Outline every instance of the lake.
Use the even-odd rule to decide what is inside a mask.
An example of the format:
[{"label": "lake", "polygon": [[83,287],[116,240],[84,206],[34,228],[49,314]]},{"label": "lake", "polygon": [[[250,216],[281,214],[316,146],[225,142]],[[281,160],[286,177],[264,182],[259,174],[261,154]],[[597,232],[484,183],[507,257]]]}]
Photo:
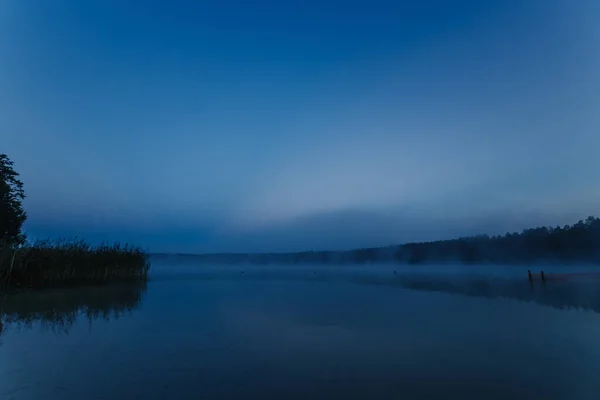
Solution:
[{"label": "lake", "polygon": [[433,398],[488,399],[597,399],[600,395],[600,291],[597,284],[583,279],[564,282],[528,282],[527,268],[478,266],[198,266],[193,261],[173,259],[154,261],[149,281],[142,285],[117,285],[101,288],[50,290],[2,297],[0,305],[2,324],[0,339],[0,399],[284,399],[429,399]]}]

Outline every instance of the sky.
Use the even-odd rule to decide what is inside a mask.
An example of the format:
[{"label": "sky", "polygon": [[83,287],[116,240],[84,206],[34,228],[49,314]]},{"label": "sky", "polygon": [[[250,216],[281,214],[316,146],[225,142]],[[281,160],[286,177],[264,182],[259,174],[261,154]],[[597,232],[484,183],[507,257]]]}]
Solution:
[{"label": "sky", "polygon": [[517,230],[533,226],[572,223],[600,211],[600,3],[594,0],[316,1],[254,1],[0,0],[0,152],[10,156],[25,185],[28,220],[24,228],[31,238],[83,238],[92,242],[125,240],[155,252],[246,252],[344,249]]}]

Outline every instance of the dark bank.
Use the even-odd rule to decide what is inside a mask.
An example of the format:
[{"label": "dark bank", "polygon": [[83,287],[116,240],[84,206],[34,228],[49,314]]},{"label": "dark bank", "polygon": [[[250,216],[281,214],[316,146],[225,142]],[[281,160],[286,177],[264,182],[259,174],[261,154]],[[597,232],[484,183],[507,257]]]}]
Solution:
[{"label": "dark bank", "polygon": [[63,286],[102,284],[127,281],[145,281],[150,264],[146,254],[140,247],[117,243],[93,246],[82,240],[63,241],[29,241],[23,231],[23,226],[27,216],[22,204],[25,197],[25,192],[18,173],[13,168],[14,163],[4,154],[0,154],[0,290],[15,289],[36,289]]}]

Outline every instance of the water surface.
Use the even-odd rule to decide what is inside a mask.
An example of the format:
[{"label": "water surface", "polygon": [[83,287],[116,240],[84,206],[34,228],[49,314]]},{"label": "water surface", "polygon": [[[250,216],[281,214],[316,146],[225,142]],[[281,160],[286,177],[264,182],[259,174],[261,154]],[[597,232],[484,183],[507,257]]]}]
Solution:
[{"label": "water surface", "polygon": [[227,266],[202,266],[171,261],[154,265],[150,281],[145,285],[47,291],[4,296],[0,304],[3,324],[0,339],[0,399],[126,399],[333,398],[429,399],[455,397],[465,399],[597,399],[600,393],[597,371],[600,361],[600,299],[595,282],[528,282],[525,269],[514,267],[442,267],[412,268],[393,266]]}]

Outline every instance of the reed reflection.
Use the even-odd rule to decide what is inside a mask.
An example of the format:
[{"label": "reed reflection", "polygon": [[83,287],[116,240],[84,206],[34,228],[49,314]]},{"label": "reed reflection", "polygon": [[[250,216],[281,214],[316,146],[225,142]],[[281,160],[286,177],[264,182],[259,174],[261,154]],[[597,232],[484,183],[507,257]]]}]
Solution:
[{"label": "reed reflection", "polygon": [[0,334],[12,326],[30,326],[37,324],[56,330],[68,331],[78,318],[87,318],[90,322],[101,319],[107,320],[117,318],[138,308],[142,304],[146,291],[146,281],[137,283],[117,284],[98,287],[92,287],[13,292],[0,295]]}]

